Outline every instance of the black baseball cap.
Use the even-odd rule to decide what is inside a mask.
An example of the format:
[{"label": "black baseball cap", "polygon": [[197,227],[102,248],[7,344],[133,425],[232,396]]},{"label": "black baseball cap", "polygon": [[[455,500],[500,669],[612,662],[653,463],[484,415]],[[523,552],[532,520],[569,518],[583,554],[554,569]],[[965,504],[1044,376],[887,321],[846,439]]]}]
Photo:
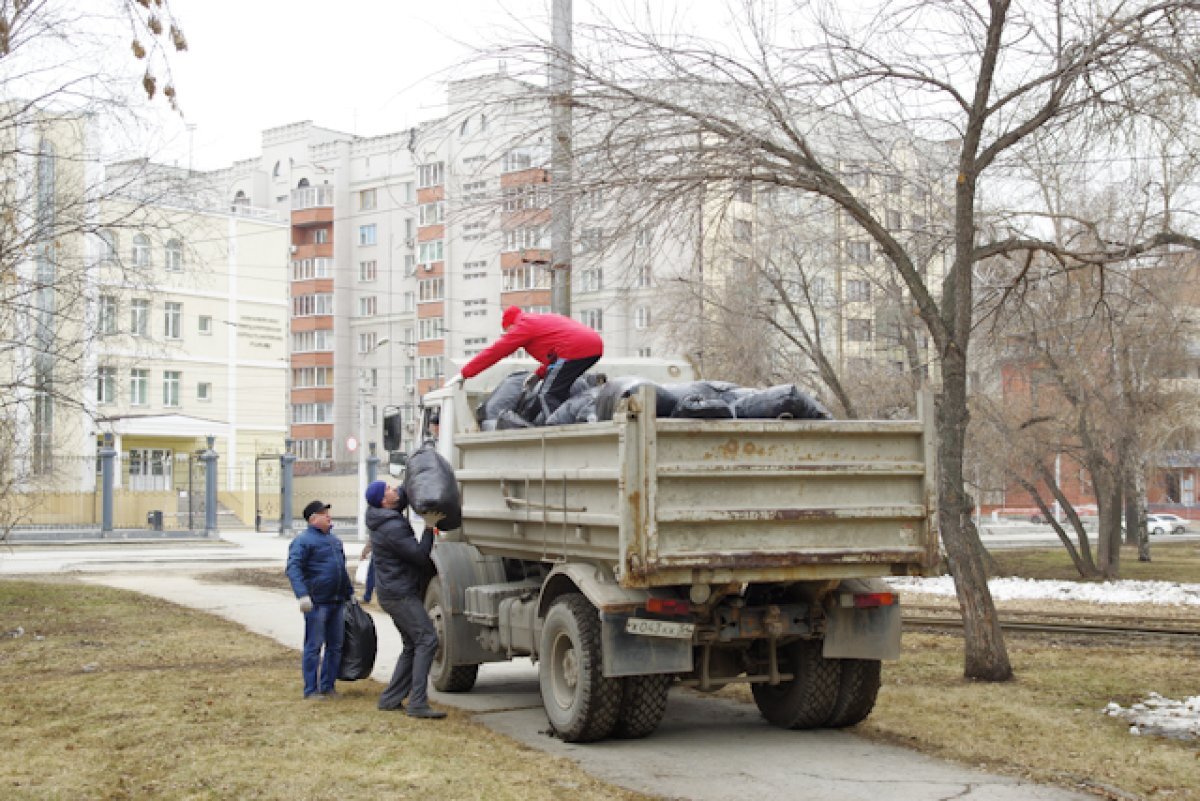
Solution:
[{"label": "black baseball cap", "polygon": [[306,522],[308,521],[311,516],[317,513],[331,508],[331,506],[319,500],[314,500],[304,507],[302,514]]}]

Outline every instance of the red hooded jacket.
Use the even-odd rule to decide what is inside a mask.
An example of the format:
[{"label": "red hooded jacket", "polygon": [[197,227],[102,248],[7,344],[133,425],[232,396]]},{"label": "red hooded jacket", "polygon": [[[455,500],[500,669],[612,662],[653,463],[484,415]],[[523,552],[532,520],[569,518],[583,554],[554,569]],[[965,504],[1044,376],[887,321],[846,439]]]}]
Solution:
[{"label": "red hooded jacket", "polygon": [[544,379],[549,364],[556,358],[569,360],[596,357],[603,355],[603,340],[597,332],[576,320],[557,314],[538,314],[518,312],[512,325],[500,339],[478,354],[461,369],[463,378],[473,377],[523,347],[527,353],[541,363],[536,375]]}]

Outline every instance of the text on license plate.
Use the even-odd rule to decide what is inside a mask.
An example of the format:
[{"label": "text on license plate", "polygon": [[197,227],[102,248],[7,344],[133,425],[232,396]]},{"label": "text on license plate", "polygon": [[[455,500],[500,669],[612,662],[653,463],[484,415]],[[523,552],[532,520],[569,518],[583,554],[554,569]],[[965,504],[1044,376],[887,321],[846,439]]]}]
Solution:
[{"label": "text on license plate", "polygon": [[690,639],[694,631],[694,624],[670,621],[636,618],[631,618],[627,620],[625,629],[627,633],[640,635],[684,639]]}]

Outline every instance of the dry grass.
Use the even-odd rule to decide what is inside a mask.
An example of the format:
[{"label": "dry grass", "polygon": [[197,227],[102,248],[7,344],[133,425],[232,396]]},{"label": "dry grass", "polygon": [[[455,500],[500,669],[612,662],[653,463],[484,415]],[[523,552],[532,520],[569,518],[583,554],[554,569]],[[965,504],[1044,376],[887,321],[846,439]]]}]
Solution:
[{"label": "dry grass", "polygon": [[[1200,583],[1200,543],[1172,541],[1171,536],[1151,537],[1151,562],[1138,562],[1136,548],[1127,546],[1121,547],[1120,579],[1167,581],[1186,583]],[[997,549],[990,552],[997,566],[996,576],[1017,576],[1034,579],[1081,580],[1065,549],[1060,547],[1020,549]]]},{"label": "dry grass", "polygon": [[552,758],[490,732],[454,709],[446,721],[424,722],[376,711],[379,685],[369,682],[343,686],[344,698],[326,704],[300,701],[297,653],[218,618],[131,593],[72,584],[0,581],[0,633],[22,626],[25,634],[0,640],[0,797],[42,799],[408,799],[637,799],[645,797],[595,781],[569,761]]}]

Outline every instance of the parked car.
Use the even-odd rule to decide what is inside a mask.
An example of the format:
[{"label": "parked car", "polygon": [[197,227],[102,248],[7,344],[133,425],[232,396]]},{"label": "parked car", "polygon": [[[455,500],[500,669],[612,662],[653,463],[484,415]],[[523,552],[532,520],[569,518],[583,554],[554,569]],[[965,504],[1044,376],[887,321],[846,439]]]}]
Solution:
[{"label": "parked car", "polygon": [[1147,514],[1147,527],[1151,534],[1160,536],[1166,534],[1178,534],[1183,533],[1187,530],[1189,521],[1176,515],[1170,514]]}]

